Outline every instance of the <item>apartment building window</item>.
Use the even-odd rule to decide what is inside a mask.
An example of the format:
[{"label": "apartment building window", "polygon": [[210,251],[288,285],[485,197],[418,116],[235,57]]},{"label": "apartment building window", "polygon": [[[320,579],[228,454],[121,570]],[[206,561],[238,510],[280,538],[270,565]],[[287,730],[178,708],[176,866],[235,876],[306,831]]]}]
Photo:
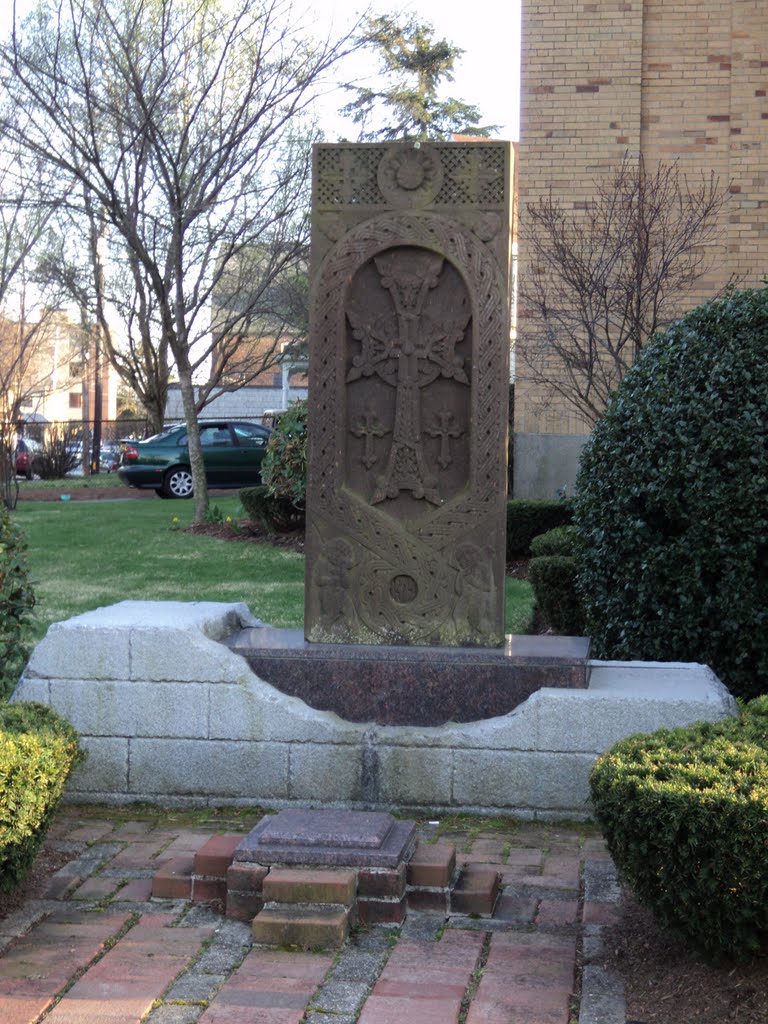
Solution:
[{"label": "apartment building window", "polygon": [[69,392],[69,409],[82,409],[82,394],[77,392]]}]

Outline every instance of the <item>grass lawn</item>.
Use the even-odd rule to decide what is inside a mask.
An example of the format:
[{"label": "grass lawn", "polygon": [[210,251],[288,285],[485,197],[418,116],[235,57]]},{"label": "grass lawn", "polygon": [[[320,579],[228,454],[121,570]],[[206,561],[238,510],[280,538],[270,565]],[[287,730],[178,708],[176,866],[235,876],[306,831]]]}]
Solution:
[{"label": "grass lawn", "polygon": [[[304,558],[299,554],[266,545],[227,540],[183,532],[192,519],[192,503],[149,499],[114,502],[21,502],[13,515],[27,535],[29,563],[37,600],[34,616],[34,640],[39,639],[52,622],[126,599],[245,602],[255,616],[277,627],[302,627],[303,621]],[[526,632],[532,620],[533,596],[527,581],[507,580],[507,632]],[[211,508],[235,519],[242,511],[235,491],[233,495],[212,500]]]}]

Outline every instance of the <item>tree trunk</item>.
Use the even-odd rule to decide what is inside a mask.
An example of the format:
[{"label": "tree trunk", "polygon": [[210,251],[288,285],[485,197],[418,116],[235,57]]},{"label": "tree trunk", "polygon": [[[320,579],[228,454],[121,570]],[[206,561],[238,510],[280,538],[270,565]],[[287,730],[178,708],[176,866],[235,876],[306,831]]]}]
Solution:
[{"label": "tree trunk", "polygon": [[195,402],[195,397],[191,369],[188,359],[183,358],[178,361],[179,381],[188,439],[188,448],[194,488],[194,508],[193,525],[201,525],[205,523],[209,507],[208,491]]}]

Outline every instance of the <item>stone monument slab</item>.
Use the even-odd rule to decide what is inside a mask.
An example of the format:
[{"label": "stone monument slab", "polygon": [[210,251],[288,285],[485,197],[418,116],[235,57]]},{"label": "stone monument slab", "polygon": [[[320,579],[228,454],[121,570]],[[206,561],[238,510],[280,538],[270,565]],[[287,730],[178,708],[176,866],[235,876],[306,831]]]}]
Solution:
[{"label": "stone monument slab", "polygon": [[504,643],[505,501],[508,409],[512,144],[482,141],[477,143],[320,145],[314,153],[307,516],[306,638],[311,642],[494,647]]},{"label": "stone monument slab", "polygon": [[412,854],[416,840],[415,822],[397,820],[387,813],[337,810],[287,809],[266,817],[246,836],[235,850],[234,861],[267,865],[353,866],[371,868],[395,868]]}]

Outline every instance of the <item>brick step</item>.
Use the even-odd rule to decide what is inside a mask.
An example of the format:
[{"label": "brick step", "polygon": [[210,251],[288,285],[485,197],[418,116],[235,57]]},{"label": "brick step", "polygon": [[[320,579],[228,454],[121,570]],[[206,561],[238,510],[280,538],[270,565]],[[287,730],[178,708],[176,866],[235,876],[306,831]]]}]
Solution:
[{"label": "brick step", "polygon": [[263,897],[266,902],[274,902],[284,904],[340,904],[346,907],[351,906],[355,899],[357,886],[357,878],[355,870],[339,869],[273,867],[263,881]]},{"label": "brick step", "polygon": [[451,894],[450,908],[452,913],[485,917],[492,916],[500,892],[501,874],[493,868],[479,865],[467,865],[460,873],[457,883]]},{"label": "brick step", "polygon": [[456,850],[453,844],[439,842],[432,844],[419,843],[407,867],[407,881],[410,886],[417,887],[442,888],[450,885],[455,870],[456,858]]},{"label": "brick step", "polygon": [[254,943],[272,946],[295,946],[307,949],[320,948],[339,948],[345,944],[349,930],[349,912],[346,908],[322,907],[310,907],[299,905],[266,906],[253,920],[252,931]]}]

